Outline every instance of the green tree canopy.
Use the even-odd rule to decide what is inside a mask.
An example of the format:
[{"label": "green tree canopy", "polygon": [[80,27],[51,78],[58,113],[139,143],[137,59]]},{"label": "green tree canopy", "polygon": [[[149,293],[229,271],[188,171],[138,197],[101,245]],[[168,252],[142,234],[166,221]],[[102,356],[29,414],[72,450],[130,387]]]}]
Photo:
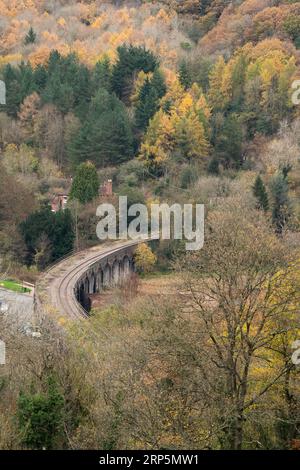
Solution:
[{"label": "green tree canopy", "polygon": [[262,179],[259,174],[256,178],[253,188],[253,193],[257,201],[257,207],[266,211],[269,209],[269,203],[268,196],[265,185],[264,184]]},{"label": "green tree canopy", "polygon": [[84,204],[91,201],[98,195],[99,191],[99,181],[97,172],[96,168],[92,162],[86,162],[79,165],[76,171],[76,174],[71,187],[70,198],[79,200],[80,203]]},{"label": "green tree canopy", "polygon": [[27,45],[35,42],[36,40],[36,34],[33,29],[31,26],[26,36],[24,41],[25,45]]},{"label": "green tree canopy", "polygon": [[151,79],[147,78],[143,84],[139,92],[135,113],[136,126],[141,130],[145,130],[148,124],[150,119],[152,118],[159,107],[159,100],[165,95],[166,91],[166,85],[162,73],[156,68]]},{"label": "green tree canopy", "polygon": [[112,74],[112,89],[120,99],[127,103],[132,90],[134,73],[142,70],[146,73],[153,72],[159,65],[155,56],[152,52],[145,49],[145,47],[129,45],[130,46],[124,45],[118,47],[117,51],[118,53],[118,59],[113,67]]},{"label": "green tree canopy", "polygon": [[275,227],[277,233],[281,234],[287,222],[291,215],[291,205],[289,197],[288,192],[289,191],[287,178],[281,172],[274,176],[271,182],[272,206],[272,220]]},{"label": "green tree canopy", "polygon": [[185,61],[182,61],[179,67],[179,80],[181,84],[184,88],[186,90],[190,88],[192,84],[192,81],[190,72]]},{"label": "green tree canopy", "polygon": [[33,264],[42,237],[46,236],[49,243],[49,247],[50,253],[48,257],[48,261],[51,262],[55,261],[69,252],[73,249],[74,236],[73,223],[70,211],[67,209],[56,213],[52,212],[49,206],[47,206],[36,212],[29,215],[25,221],[20,224],[20,230],[25,242],[27,250],[27,254],[26,261],[28,265]]},{"label": "green tree canopy", "polygon": [[241,123],[237,114],[233,113],[228,115],[220,120],[220,122],[214,121],[213,138],[213,143],[214,143],[218,159],[223,163],[225,167],[240,167],[242,162],[242,144],[243,136]]},{"label": "green tree canopy", "polygon": [[62,443],[63,435],[64,409],[64,400],[63,396],[60,392],[54,379],[49,377],[46,393],[20,393],[18,404],[18,422],[22,437],[22,441],[29,449],[53,449],[58,442]]},{"label": "green tree canopy", "polygon": [[110,92],[111,90],[111,74],[112,74],[110,61],[108,57],[104,57],[102,60],[97,62],[93,71],[92,77],[94,92],[95,92],[101,88],[103,88]]},{"label": "green tree canopy", "polygon": [[131,158],[133,153],[133,138],[132,131],[127,111],[124,105],[114,94],[110,94],[104,89],[100,89],[96,95],[92,100],[86,122],[82,126],[79,132],[72,138],[69,148],[69,153],[70,159],[73,165],[78,165],[83,161],[90,160],[97,166],[104,166],[108,164],[117,164],[125,161]]}]

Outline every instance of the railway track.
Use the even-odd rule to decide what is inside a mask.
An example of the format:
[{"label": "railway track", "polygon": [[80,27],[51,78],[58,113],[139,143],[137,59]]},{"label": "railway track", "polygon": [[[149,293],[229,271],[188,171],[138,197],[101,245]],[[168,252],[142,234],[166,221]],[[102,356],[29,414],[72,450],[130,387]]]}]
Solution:
[{"label": "railway track", "polygon": [[52,267],[41,277],[36,286],[36,306],[48,310],[55,310],[58,314],[73,320],[89,316],[88,314],[78,302],[75,295],[75,288],[78,281],[87,270],[94,264],[122,251],[125,248],[138,245],[146,240],[129,240],[131,241],[117,242],[107,246],[99,245],[83,252],[76,253],[59,262]]}]

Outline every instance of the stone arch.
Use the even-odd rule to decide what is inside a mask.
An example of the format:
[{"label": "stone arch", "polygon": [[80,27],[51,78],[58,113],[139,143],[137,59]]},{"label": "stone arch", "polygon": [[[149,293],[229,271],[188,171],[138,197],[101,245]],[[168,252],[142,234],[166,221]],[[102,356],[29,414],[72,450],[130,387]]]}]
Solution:
[{"label": "stone arch", "polygon": [[131,265],[130,260],[128,256],[129,255],[125,255],[122,262],[123,266],[123,276],[126,278],[129,274],[131,270]]},{"label": "stone arch", "polygon": [[98,293],[102,290],[103,284],[103,272],[101,268],[100,267],[96,273],[95,272],[96,282],[96,292]]},{"label": "stone arch", "polygon": [[125,249],[119,254],[105,258],[100,262],[93,264],[78,281],[76,289],[74,291],[76,297],[79,303],[88,311],[91,309],[91,300],[90,296],[95,293],[101,292],[103,288],[108,288],[111,286],[115,286],[119,285],[129,277],[134,268],[133,250],[129,249]]},{"label": "stone arch", "polygon": [[87,296],[89,292],[89,280],[88,276],[86,276],[84,282],[84,291]]},{"label": "stone arch", "polygon": [[120,264],[118,259],[117,259],[113,262],[112,269],[112,282],[114,285],[118,285],[120,281]]},{"label": "stone arch", "polygon": [[124,266],[123,259],[120,259],[119,262],[119,279],[120,283],[122,283],[124,279],[125,275],[124,277]]},{"label": "stone arch", "polygon": [[103,287],[109,287],[111,283],[111,267],[108,263],[104,266],[103,271]]},{"label": "stone arch", "polygon": [[78,291],[78,299],[81,304],[84,302],[85,292],[85,284],[83,280],[81,283],[80,281],[80,285]]},{"label": "stone arch", "polygon": [[80,285],[79,286],[77,296],[78,294],[78,300],[82,306],[86,311],[90,311],[91,306],[91,302],[89,296],[89,288],[90,288],[89,284],[89,280],[87,276],[85,278],[80,281]]},{"label": "stone arch", "polygon": [[92,288],[93,293],[92,291],[93,294],[97,292],[97,275],[94,271],[92,274],[92,287],[93,289]]},{"label": "stone arch", "polygon": [[89,272],[87,278],[88,276],[88,289],[87,294],[93,294],[94,292],[95,282],[95,278],[93,272]]}]

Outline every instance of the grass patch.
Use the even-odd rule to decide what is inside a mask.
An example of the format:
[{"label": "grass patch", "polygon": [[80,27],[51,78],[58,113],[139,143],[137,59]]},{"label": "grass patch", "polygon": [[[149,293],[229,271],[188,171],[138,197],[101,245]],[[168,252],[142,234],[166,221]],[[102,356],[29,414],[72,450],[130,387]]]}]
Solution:
[{"label": "grass patch", "polygon": [[144,280],[152,279],[154,278],[165,277],[174,275],[174,271],[166,269],[164,270],[155,270],[148,273],[139,273],[139,277]]},{"label": "grass patch", "polygon": [[0,281],[0,287],[2,287],[9,290],[20,293],[30,293],[31,291],[31,289],[24,287],[16,281],[8,279],[9,280],[4,280]]}]

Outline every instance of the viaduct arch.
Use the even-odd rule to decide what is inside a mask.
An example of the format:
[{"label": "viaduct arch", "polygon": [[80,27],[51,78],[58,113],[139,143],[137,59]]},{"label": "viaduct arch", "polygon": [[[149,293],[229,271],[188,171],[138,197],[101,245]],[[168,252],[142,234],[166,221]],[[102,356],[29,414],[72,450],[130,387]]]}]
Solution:
[{"label": "viaduct arch", "polygon": [[107,256],[92,264],[80,278],[76,282],[74,289],[76,299],[79,303],[86,311],[90,311],[90,300],[89,296],[96,293],[100,293],[105,289],[111,287],[115,287],[122,284],[135,270],[133,254],[133,250],[126,247],[115,253]]},{"label": "viaduct arch", "polygon": [[53,314],[63,318],[76,319],[87,317],[91,306],[90,295],[96,293],[101,293],[101,291],[107,288],[119,285],[126,280],[135,269],[134,262],[134,253],[138,244],[150,241],[150,239],[146,240],[134,240],[119,242],[111,242],[108,244],[102,244],[72,255],[62,260],[43,273],[37,282],[35,288],[35,294],[34,305],[37,319],[41,313]]}]

